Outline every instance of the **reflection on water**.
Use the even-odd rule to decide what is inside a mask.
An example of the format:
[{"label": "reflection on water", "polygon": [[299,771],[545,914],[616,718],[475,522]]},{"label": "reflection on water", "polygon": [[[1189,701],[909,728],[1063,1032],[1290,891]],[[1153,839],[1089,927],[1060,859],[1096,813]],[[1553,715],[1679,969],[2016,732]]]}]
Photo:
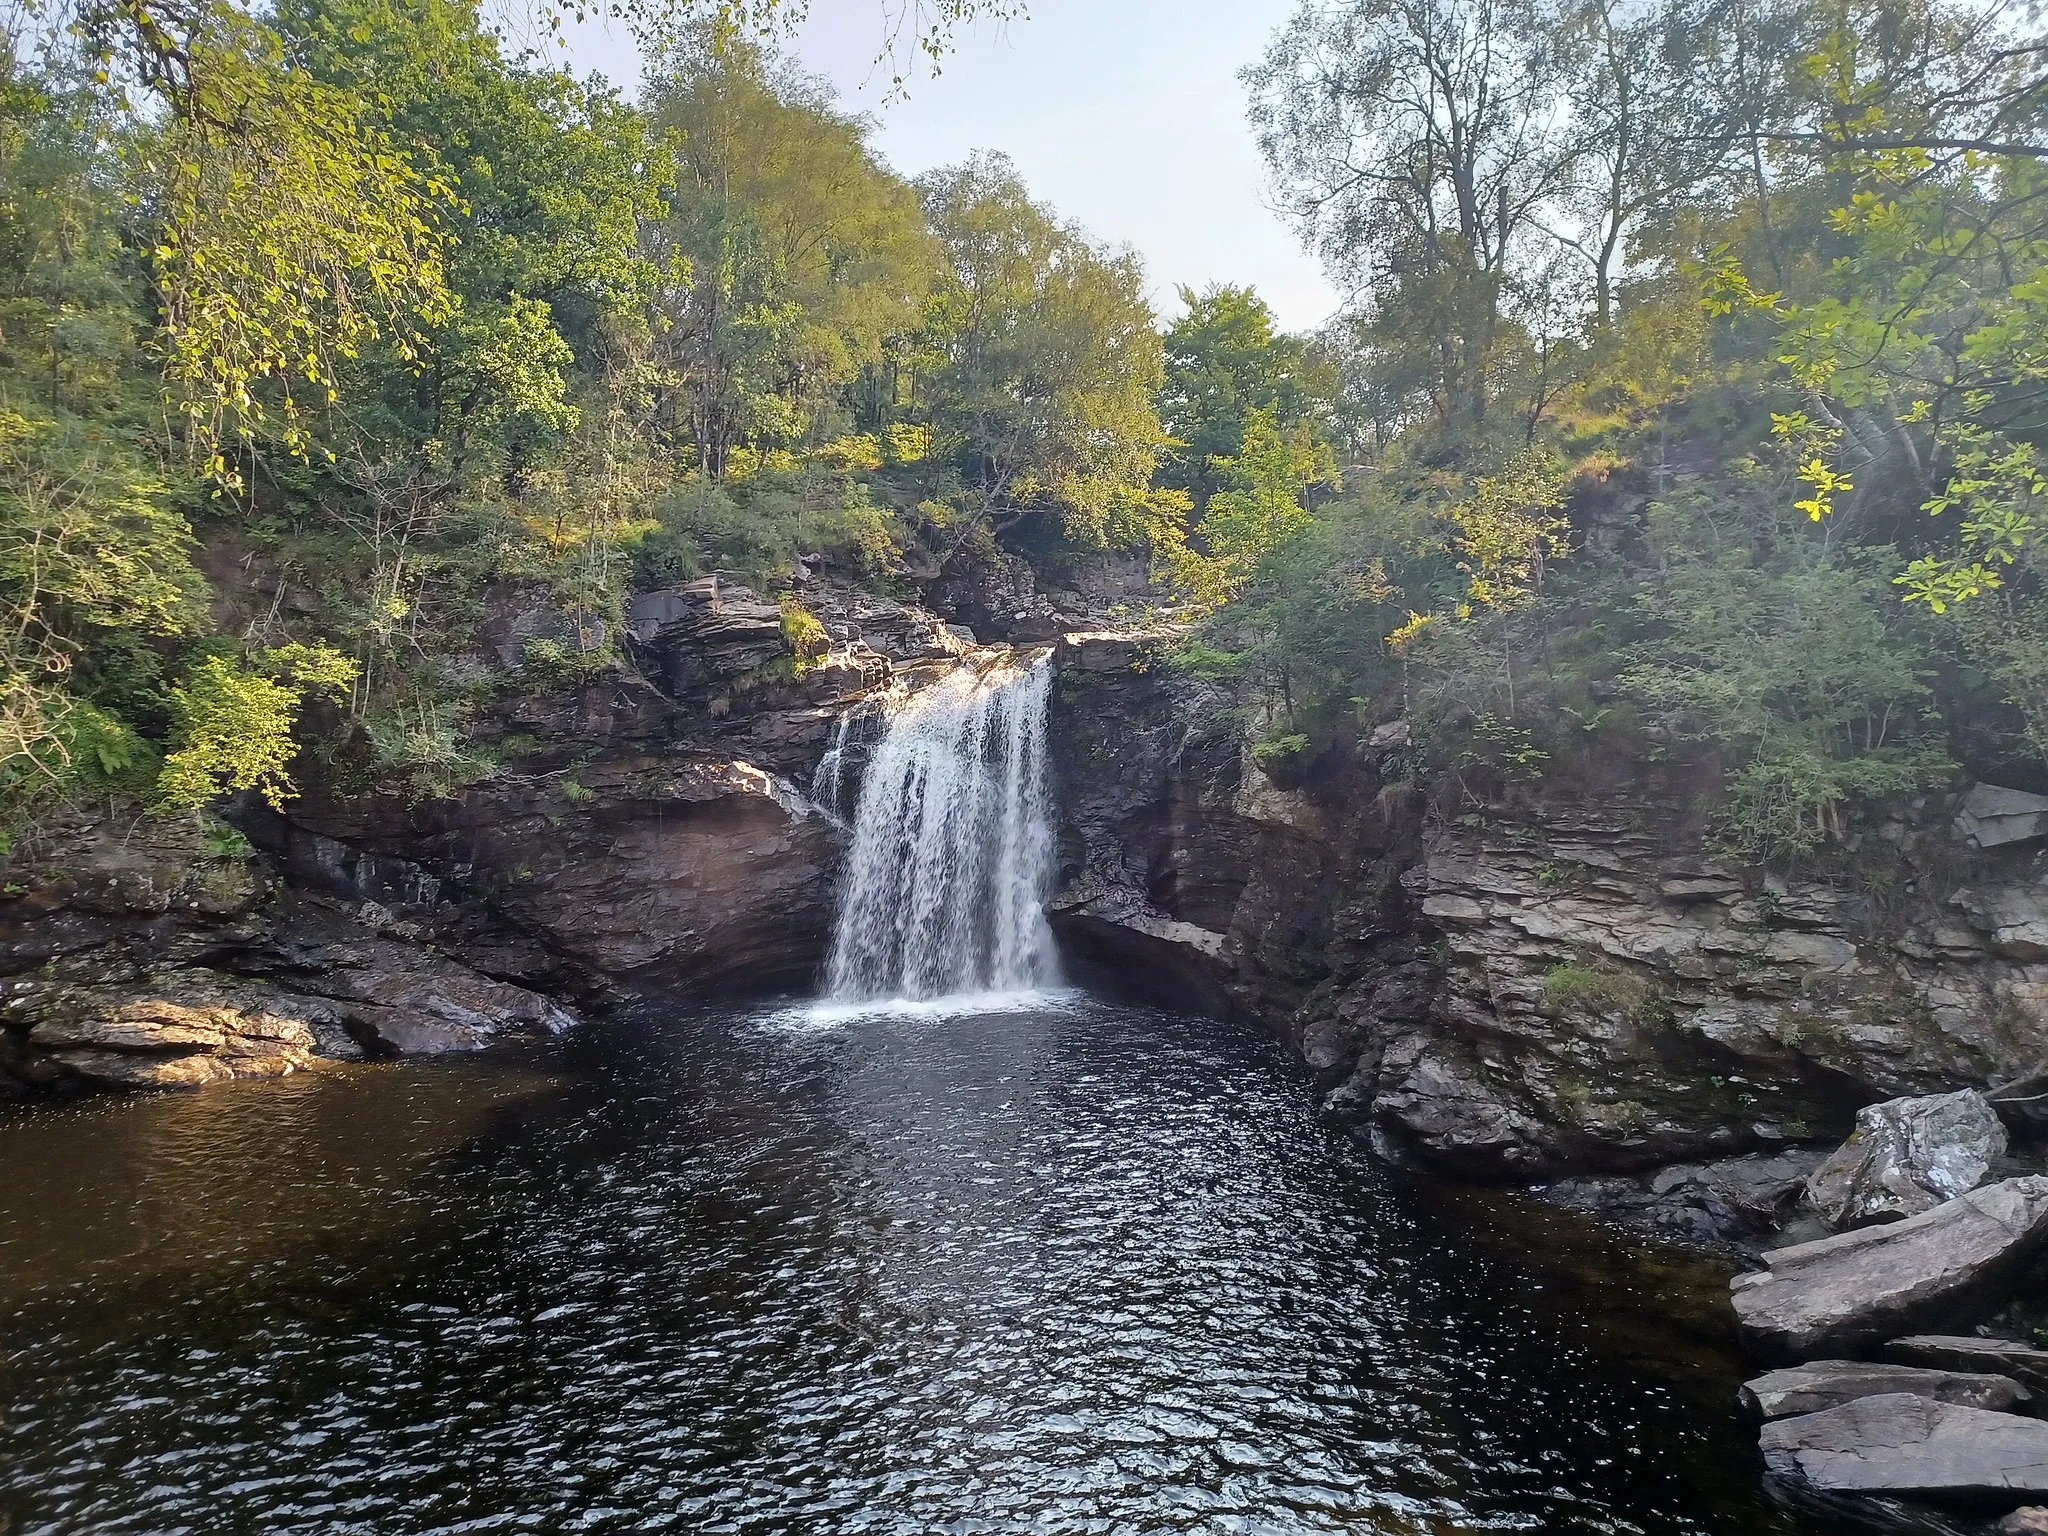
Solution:
[{"label": "reflection on water", "polygon": [[1069,999],[984,1013],[650,1015],[520,1059],[357,1068],[182,1097],[82,1105],[0,1121],[0,1507],[17,1533],[410,1532],[1115,1533],[1815,1532],[1761,1500],[1712,1273],[1616,1242],[1577,1263],[1517,1258],[1528,1221],[1551,1255],[1588,1250],[1570,1219],[1482,1197],[1398,1186],[1315,1123],[1305,1088],[1269,1041],[1206,1021]]},{"label": "reflection on water", "polygon": [[421,1182],[435,1163],[485,1128],[499,1107],[558,1087],[558,1078],[498,1060],[451,1071],[338,1066],[285,1079],[227,1084],[198,1093],[87,1101],[38,1109],[0,1120],[0,1306],[21,1306],[37,1296],[115,1294],[130,1288],[194,1283],[222,1284],[318,1248],[331,1260],[359,1249],[372,1251],[411,1222],[431,1217],[436,1203]]}]

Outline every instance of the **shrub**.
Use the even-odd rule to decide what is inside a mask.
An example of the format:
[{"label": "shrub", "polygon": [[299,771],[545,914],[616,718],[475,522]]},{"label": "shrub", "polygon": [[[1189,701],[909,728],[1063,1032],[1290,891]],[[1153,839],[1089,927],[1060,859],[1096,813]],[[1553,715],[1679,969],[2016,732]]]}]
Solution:
[{"label": "shrub", "polygon": [[1554,1016],[1578,1009],[1592,1013],[1617,1013],[1637,1024],[1649,1024],[1667,1015],[1667,1000],[1650,982],[1634,975],[1588,963],[1572,962],[1554,967],[1545,977],[1540,1007],[1543,1013]]},{"label": "shrub", "polygon": [[794,597],[784,597],[780,604],[782,635],[793,659],[793,674],[800,677],[817,664],[829,651],[829,635],[823,624]]},{"label": "shrub", "polygon": [[605,669],[612,659],[609,649],[600,646],[589,649],[572,648],[554,637],[536,636],[527,641],[522,650],[522,672],[533,681],[545,686],[561,686]]},{"label": "shrub", "polygon": [[461,726],[466,707],[459,701],[421,697],[402,702],[392,711],[366,723],[376,767],[386,773],[399,775],[414,799],[444,799],[493,773],[500,766],[496,756],[466,739]]},{"label": "shrub", "polygon": [[275,809],[294,791],[286,769],[298,750],[292,733],[301,699],[309,693],[343,694],[356,678],[355,663],[327,647],[294,644],[265,653],[260,664],[274,675],[266,676],[217,653],[204,656],[171,695],[176,724],[171,748],[157,779],[158,798],[167,809],[199,809],[221,792],[257,791]]}]

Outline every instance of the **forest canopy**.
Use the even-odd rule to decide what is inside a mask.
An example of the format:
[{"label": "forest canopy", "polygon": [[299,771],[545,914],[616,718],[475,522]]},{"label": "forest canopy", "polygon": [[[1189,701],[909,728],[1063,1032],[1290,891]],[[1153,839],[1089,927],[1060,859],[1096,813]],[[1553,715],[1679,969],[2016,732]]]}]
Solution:
[{"label": "forest canopy", "polygon": [[[871,127],[780,54],[773,6],[620,7],[649,48],[639,100],[509,46],[465,0],[285,0],[260,12],[221,0],[71,5],[11,12],[0,72],[0,819],[17,831],[61,799],[120,792],[177,811],[238,791],[283,800],[310,745],[323,767],[446,794],[496,766],[470,727],[505,680],[473,665],[476,625],[495,591],[544,589],[569,627],[530,646],[529,684],[609,667],[630,592],[724,569],[771,590],[804,558],[905,594],[960,561],[1024,561],[1050,577],[1109,553],[1150,561],[1175,666],[1226,683],[1261,763],[1283,776],[1400,712],[1416,792],[1475,799],[1604,754],[1710,769],[1719,837],[1759,857],[1807,858],[1847,843],[1858,820],[1966,771],[2048,789],[2048,632],[2043,629],[2041,390],[2048,373],[2048,41],[2022,8],[1876,0],[1304,0],[1245,74],[1255,135],[1281,206],[1351,300],[1317,333],[1290,336],[1248,287],[1182,290],[1162,314],[1138,258],[1061,218],[993,152],[909,180],[878,156]],[[902,9],[891,49],[942,53],[951,29],[1017,9],[1001,0]]]}]

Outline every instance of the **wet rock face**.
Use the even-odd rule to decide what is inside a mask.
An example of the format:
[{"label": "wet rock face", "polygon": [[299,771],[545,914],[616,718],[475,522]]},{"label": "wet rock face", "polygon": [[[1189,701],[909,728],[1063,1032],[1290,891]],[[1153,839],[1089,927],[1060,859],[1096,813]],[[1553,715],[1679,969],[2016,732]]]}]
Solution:
[{"label": "wet rock face", "polygon": [[[1347,823],[1300,792],[1279,792],[1250,761],[1221,690],[1171,674],[1154,654],[1164,642],[1112,631],[1080,631],[1065,636],[1057,649],[1051,740],[1060,814],[1060,885],[1051,906],[1052,925],[1070,956],[1113,985],[1142,977],[1150,990],[1194,1006],[1251,1013],[1272,1022],[1300,1048],[1326,1090],[1338,1088],[1356,1067],[1355,1015],[1335,1021],[1303,1016],[1326,1027],[1311,1037],[1293,1025],[1300,1002],[1331,976],[1331,947],[1395,928],[1355,906],[1354,864],[1388,827],[1370,807]],[[1426,995],[1429,983],[1411,977],[1391,983],[1381,1001],[1394,1012]]]},{"label": "wet rock face", "polygon": [[1791,1212],[1821,1154],[1805,1148],[1750,1154],[1698,1163],[1674,1164],[1641,1173],[1579,1176],[1537,1186],[1537,1193],[1548,1202],[1585,1210],[1607,1219],[1681,1241],[1714,1245],[1758,1241],[1777,1231]]},{"label": "wet rock face", "polygon": [[481,934],[472,955],[494,954],[492,969],[558,989],[680,987],[752,992],[809,984],[829,942],[840,837],[831,821],[784,780],[746,763],[687,751],[660,756],[627,742],[610,753],[563,769],[489,779],[449,800],[415,805],[394,797],[297,804],[258,834],[298,879],[317,880],[326,848],[348,847],[389,885],[432,883],[439,906],[415,914],[418,921],[464,923]]},{"label": "wet rock face", "polygon": [[1470,816],[1435,829],[1405,879],[1449,948],[1440,1041],[1417,1059],[1429,1079],[1392,1088],[1395,1117],[1423,1148],[1442,1147],[1487,1104],[1492,1122],[1536,1125],[1531,1161],[1595,1166],[1664,1161],[1814,1140],[1839,1127],[1861,1099],[1928,1092],[2011,1075],[2048,1047],[2040,1006],[2047,973],[1999,948],[1999,928],[2017,898],[1932,909],[1921,921],[1883,935],[1847,891],[1818,882],[1781,883],[1682,856],[1684,806],[1622,791],[1599,808],[1535,801],[1503,821]]},{"label": "wet rock face", "polygon": [[567,1010],[527,989],[497,980],[421,943],[383,908],[351,906],[286,890],[258,858],[210,854],[193,822],[80,815],[58,819],[37,844],[8,865],[20,892],[0,912],[0,1089],[184,1088],[237,1078],[282,1076],[329,1058],[471,1049],[508,1032],[561,1030],[576,1022]]},{"label": "wet rock face", "polygon": [[2007,1151],[2007,1131],[1982,1095],[1967,1089],[1950,1094],[1891,1100],[1859,1110],[1854,1136],[1807,1179],[1803,1198],[1830,1228],[1840,1230],[1917,1215],[1978,1186],[1994,1160]]}]

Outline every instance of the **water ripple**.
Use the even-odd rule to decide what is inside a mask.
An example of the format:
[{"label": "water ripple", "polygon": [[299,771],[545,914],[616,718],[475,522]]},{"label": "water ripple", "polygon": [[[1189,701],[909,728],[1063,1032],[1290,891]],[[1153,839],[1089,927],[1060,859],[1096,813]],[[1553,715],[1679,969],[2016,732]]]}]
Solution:
[{"label": "water ripple", "polygon": [[0,1126],[0,1490],[13,1533],[454,1533],[459,1532],[964,1533],[1754,1533],[1814,1530],[1762,1503],[1719,1344],[1690,1337],[1680,1304],[1719,1283],[1679,1266],[1564,1281],[1510,1262],[1487,1234],[1501,1216],[1392,1184],[1316,1122],[1301,1083],[1270,1043],[1221,1025],[1061,997],[1002,1007],[646,1017],[519,1059],[348,1069],[291,1083],[21,1115]]}]

